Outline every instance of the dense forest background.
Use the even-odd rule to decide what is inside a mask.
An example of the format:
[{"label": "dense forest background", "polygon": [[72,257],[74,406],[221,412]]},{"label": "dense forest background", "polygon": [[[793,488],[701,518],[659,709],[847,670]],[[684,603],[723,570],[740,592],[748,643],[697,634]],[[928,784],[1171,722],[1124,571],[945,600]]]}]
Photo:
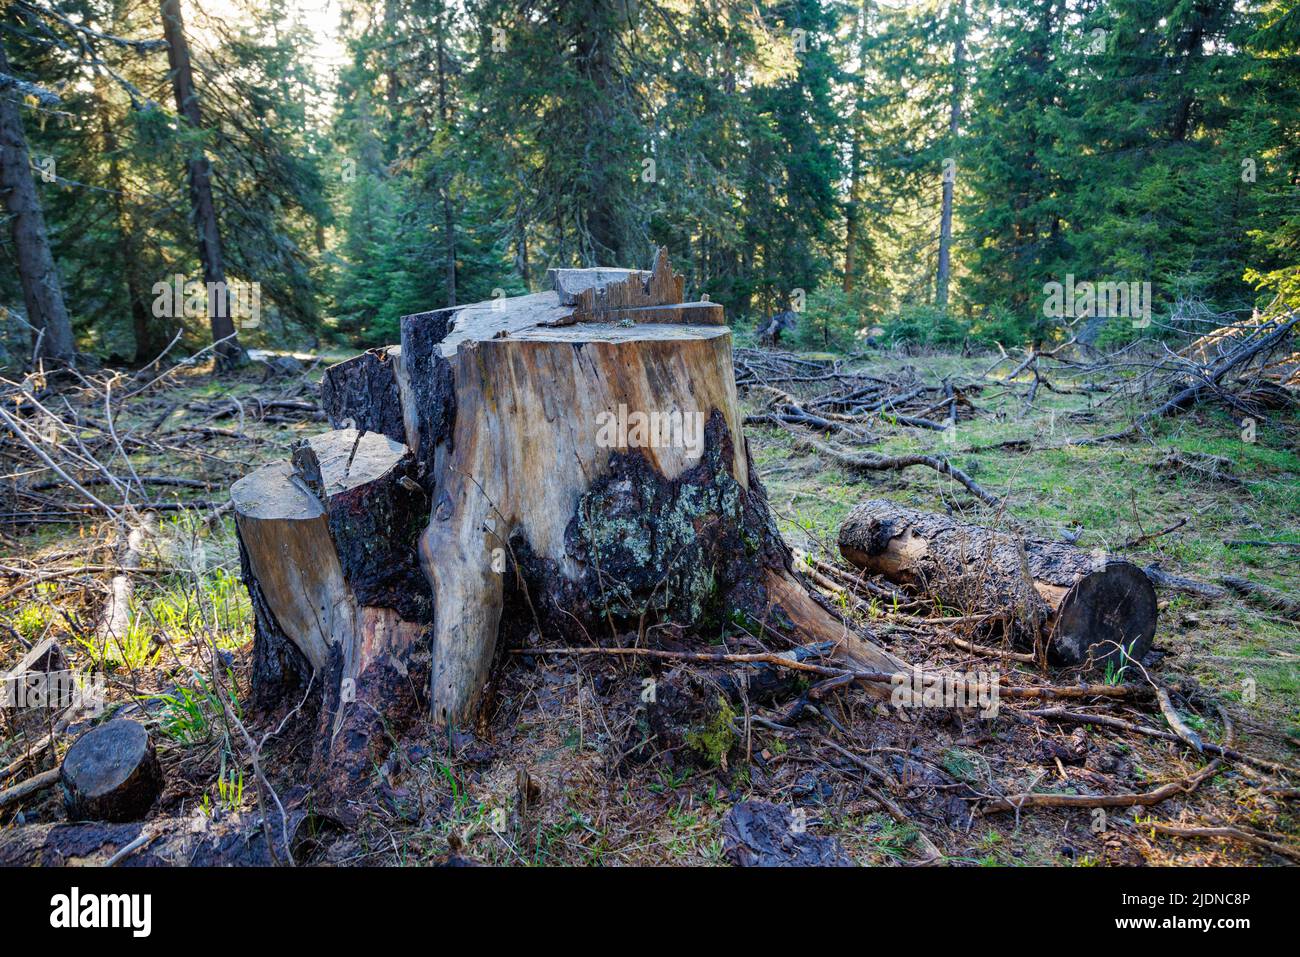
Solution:
[{"label": "dense forest background", "polygon": [[[400,314],[543,288],[549,266],[649,264],[653,246],[666,245],[692,296],[718,300],[742,328],[785,308],[801,313],[796,336],[805,347],[847,347],[866,329],[892,340],[1017,344],[1076,335],[1103,344],[1244,317],[1279,298],[1300,305],[1300,9],[1290,0],[783,0],[345,0],[338,6],[276,0],[4,0],[0,17],[0,154],[5,206],[0,253],[5,362],[31,363],[34,337],[45,359],[68,358],[56,329],[58,294],[80,362],[147,363],[183,331],[177,349],[202,349],[218,328],[204,309],[159,308],[159,291],[178,277],[259,284],[260,315],[236,330],[243,344],[296,349],[395,342]],[[1045,315],[1045,284],[1075,281],[1150,283],[1151,326],[1122,317]],[[336,35],[338,63],[322,64],[321,35]],[[42,216],[17,209],[28,177]]]}]

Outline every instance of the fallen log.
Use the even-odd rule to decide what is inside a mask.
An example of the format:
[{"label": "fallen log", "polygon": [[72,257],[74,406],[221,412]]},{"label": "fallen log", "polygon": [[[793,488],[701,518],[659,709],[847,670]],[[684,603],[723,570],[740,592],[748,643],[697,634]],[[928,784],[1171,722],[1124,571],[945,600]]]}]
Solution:
[{"label": "fallen log", "polygon": [[855,508],[840,529],[838,540],[843,557],[858,567],[929,594],[954,607],[990,616],[1022,647],[1045,647],[1048,659],[1060,665],[1123,665],[1123,656],[1140,661],[1150,648],[1156,625],[1156,599],[1150,582],[1140,569],[1130,563],[1093,555],[1063,543],[1026,540],[940,515],[908,509],[889,501],[871,500]]},{"label": "fallen log", "polygon": [[[895,673],[906,666],[852,629],[806,586],[776,528],[742,434],[728,329],[717,304],[682,302],[682,283],[661,252],[653,270],[561,270],[555,276],[562,290],[405,316],[399,346],[327,370],[326,413],[335,425],[354,424],[309,441],[290,464],[267,466],[232,489],[246,580],[255,611],[254,691],[261,705],[289,702],[310,676],[320,676],[324,696],[318,766],[348,764],[347,785],[370,764],[348,756],[369,753],[386,723],[395,729],[411,711],[410,687],[427,687],[432,716],[439,725],[463,727],[478,718],[500,640],[519,643],[531,630],[550,643],[600,633],[647,635],[655,624],[711,638],[727,622],[804,643],[832,642],[836,657],[857,669]],[[385,662],[384,679],[366,683],[366,668]]]},{"label": "fallen log", "polygon": [[297,851],[306,840],[304,823],[308,818],[301,810],[291,813],[287,828],[277,822],[268,829],[259,814],[240,813],[214,818],[197,811],[188,818],[159,817],[145,822],[109,823],[36,824],[0,830],[0,867],[39,866],[186,866],[207,867],[228,866],[263,867],[286,863],[291,854],[285,838]]},{"label": "fallen log", "polygon": [[1162,571],[1155,563],[1145,567],[1143,571],[1154,586],[1196,596],[1210,601],[1221,600],[1228,595],[1227,590],[1220,586],[1190,578],[1175,575]]},{"label": "fallen log", "polygon": [[119,545],[117,563],[122,570],[111,578],[108,597],[95,629],[95,640],[100,650],[111,644],[121,649],[126,641],[131,622],[131,608],[134,589],[132,574],[138,570],[142,562],[141,551],[152,532],[152,517],[147,517],[143,523],[129,529]]},{"label": "fallen log", "polygon": [[1300,601],[1266,585],[1237,576],[1223,576],[1220,580],[1230,590],[1266,610],[1277,612],[1294,620],[1300,620]]}]

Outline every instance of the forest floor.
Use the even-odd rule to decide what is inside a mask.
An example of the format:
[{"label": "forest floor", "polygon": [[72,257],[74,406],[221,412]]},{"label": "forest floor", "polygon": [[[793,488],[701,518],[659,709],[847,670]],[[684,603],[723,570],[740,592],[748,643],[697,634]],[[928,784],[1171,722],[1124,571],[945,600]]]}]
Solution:
[{"label": "forest floor", "polygon": [[[837,691],[818,715],[785,730],[765,727],[747,712],[692,751],[633,760],[640,680],[650,666],[600,657],[505,656],[484,727],[449,740],[415,728],[376,772],[375,798],[352,831],[323,833],[306,860],[337,865],[438,863],[453,857],[488,864],[724,864],[723,817],[740,800],[761,800],[804,809],[810,833],[832,836],[860,864],[946,863],[979,865],[1280,864],[1288,859],[1249,842],[1162,834],[1157,825],[1228,826],[1293,850],[1300,835],[1295,805],[1267,788],[1289,782],[1233,761],[1192,790],[1151,807],[979,813],[980,795],[1139,793],[1194,775],[1207,761],[1182,745],[1102,727],[1053,724],[1005,700],[996,718],[956,709],[908,712],[882,707],[859,690]],[[232,481],[259,464],[286,459],[293,441],[326,427],[313,407],[320,368],[281,378],[250,372],[223,381],[197,370],[121,406],[116,432],[137,437],[130,460],[152,502],[189,503],[161,515],[135,578],[128,637],[106,642],[93,637],[121,551],[110,522],[14,479],[0,522],[0,671],[45,637],[57,637],[77,668],[106,673],[110,707],[137,715],[154,729],[167,779],[162,811],[215,814],[258,806],[247,755],[223,714],[221,696],[262,735],[246,703],[253,623],[225,494]],[[780,529],[792,547],[835,564],[838,524],[859,501],[879,496],[993,525],[1011,516],[1036,538],[1060,539],[1210,582],[1224,572],[1247,577],[1295,596],[1300,567],[1300,417],[1261,420],[1251,442],[1234,416],[1210,404],[1157,423],[1145,437],[1093,446],[1034,447],[1123,427],[1155,397],[1041,392],[1025,412],[1026,378],[1010,383],[984,373],[996,357],[872,352],[849,364],[877,374],[980,381],[953,434],[900,428],[881,418],[871,451],[943,454],[1004,501],[1005,517],[929,468],[858,474],[827,460],[787,430],[756,424],[746,431]],[[1177,688],[1187,722],[1209,742],[1226,741],[1262,760],[1295,766],[1300,737],[1300,625],[1239,600],[1213,602],[1163,590],[1151,674]],[[899,657],[931,666],[1041,679],[1031,664],[964,653],[915,620],[874,605],[850,611]],[[0,708],[0,788],[52,765],[48,749],[22,761],[49,727]],[[261,762],[281,792],[298,784],[307,754],[292,725],[265,742]],[[0,828],[63,818],[57,787],[0,812]],[[1159,711],[1133,702],[1109,713],[1157,730],[1165,727]],[[1183,466],[1209,455],[1231,463],[1216,479]],[[1028,450],[974,449],[1015,437],[1035,440]],[[756,392],[741,396],[749,412],[764,404]],[[1264,540],[1295,547],[1228,544]],[[149,480],[184,479],[183,489]]]}]

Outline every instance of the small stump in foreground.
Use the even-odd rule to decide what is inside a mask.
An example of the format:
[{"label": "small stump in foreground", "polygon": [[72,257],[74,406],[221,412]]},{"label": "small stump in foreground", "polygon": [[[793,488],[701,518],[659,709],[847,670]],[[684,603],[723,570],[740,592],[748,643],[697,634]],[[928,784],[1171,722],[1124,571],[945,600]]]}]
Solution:
[{"label": "small stump in foreground", "polygon": [[145,816],[163,789],[163,776],[152,740],[144,727],[130,720],[117,719],[86,732],[70,748],[62,765],[61,780],[65,793],[68,815],[71,820],[99,820],[117,822],[137,820]]}]

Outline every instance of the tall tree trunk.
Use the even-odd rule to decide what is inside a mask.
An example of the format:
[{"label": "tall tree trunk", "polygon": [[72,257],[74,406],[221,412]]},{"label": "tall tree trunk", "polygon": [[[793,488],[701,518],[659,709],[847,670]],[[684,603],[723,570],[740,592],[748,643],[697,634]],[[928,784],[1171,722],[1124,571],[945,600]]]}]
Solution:
[{"label": "tall tree trunk", "polygon": [[[11,217],[11,231],[28,320],[35,329],[36,356],[58,365],[75,365],[75,351],[70,320],[63,297],[60,278],[49,243],[44,218],[32,176],[29,152],[23,128],[17,90],[0,92],[0,194]],[[0,44],[0,73],[10,74],[10,66]]]},{"label": "tall tree trunk", "polygon": [[[162,320],[154,316],[145,295],[146,284],[140,279],[141,251],[130,216],[119,150],[120,146],[112,120],[107,77],[97,75],[95,103],[99,113],[101,142],[104,155],[108,158],[108,183],[112,190],[112,201],[115,223],[120,239],[122,258],[122,275],[126,290],[134,337],[133,362],[142,365],[157,357],[168,344],[170,338]],[[114,22],[114,32],[122,36],[119,17]]]},{"label": "tall tree trunk", "polygon": [[444,183],[440,190],[443,212],[443,221],[445,248],[445,265],[447,289],[447,306],[457,306],[457,281],[455,225],[448,185]]},{"label": "tall tree trunk", "polygon": [[613,141],[615,117],[621,95],[615,49],[618,42],[619,21],[615,5],[605,0],[599,0],[583,11],[574,13],[575,45],[572,54],[577,60],[579,72],[592,89],[582,96],[590,98],[584,105],[590,130],[591,151],[587,166],[590,185],[584,188],[576,213],[580,227],[579,252],[587,266],[616,265],[625,259],[621,211],[624,194],[618,155],[618,144]]},{"label": "tall tree trunk", "polygon": [[864,0],[861,6],[858,23],[859,55],[857,93],[852,120],[852,135],[849,197],[846,206],[846,222],[844,264],[842,286],[844,293],[851,293],[855,286],[857,267],[856,256],[861,220],[860,196],[861,192],[862,136],[861,124],[864,117],[863,101],[866,95],[866,58],[869,8],[872,0]]},{"label": "tall tree trunk", "polygon": [[[187,163],[191,205],[204,281],[210,290],[225,290],[224,265],[218,224],[212,192],[210,163],[201,147],[196,147]],[[204,128],[193,78],[190,54],[184,28],[180,0],[161,0],[161,13],[165,38],[169,45],[169,64],[174,95],[178,112],[188,126],[197,132]],[[209,294],[209,322],[214,343],[218,369],[226,369],[242,363],[246,357],[239,342],[228,304],[228,296]]]},{"label": "tall tree trunk", "polygon": [[527,227],[521,215],[516,217],[516,263],[527,291],[532,293],[532,285],[530,273],[529,251],[527,237]]},{"label": "tall tree trunk", "polygon": [[1199,21],[1192,30],[1187,42],[1182,60],[1180,72],[1184,79],[1182,84],[1184,91],[1178,99],[1171,130],[1171,138],[1176,142],[1182,142],[1187,138],[1195,96],[1194,94],[1196,79],[1192,77],[1194,63],[1201,57],[1204,38],[1204,26]]},{"label": "tall tree trunk", "polygon": [[[942,187],[942,201],[940,233],[936,274],[936,305],[945,310],[948,306],[951,263],[952,224],[955,181],[955,167],[945,170]],[[960,128],[964,82],[965,41],[967,29],[966,0],[956,0],[956,16],[953,39],[953,79],[951,91],[949,122],[949,149],[955,149]]]},{"label": "tall tree trunk", "polygon": [[860,210],[859,206],[860,184],[860,160],[861,146],[860,133],[855,130],[853,134],[850,187],[850,196],[846,208],[845,248],[842,286],[844,293],[852,293],[854,288],[857,268],[856,259],[856,249],[859,239]]},{"label": "tall tree trunk", "polygon": [[[455,226],[451,196],[451,178],[449,174],[444,178],[440,178],[440,190],[442,207],[445,251],[445,265],[447,289],[447,306],[457,306],[457,273],[456,258],[457,250]],[[438,79],[438,98],[440,118],[446,135],[451,139],[450,112],[447,89],[445,42],[444,32],[446,28],[444,10],[440,12],[436,44]]]},{"label": "tall tree trunk", "polygon": [[400,102],[400,79],[398,69],[400,57],[400,50],[397,40],[401,0],[386,0],[384,7],[384,36],[387,42],[385,57],[386,98],[389,112],[387,120],[389,139],[390,156],[397,150],[400,132],[399,120],[401,111]]}]

